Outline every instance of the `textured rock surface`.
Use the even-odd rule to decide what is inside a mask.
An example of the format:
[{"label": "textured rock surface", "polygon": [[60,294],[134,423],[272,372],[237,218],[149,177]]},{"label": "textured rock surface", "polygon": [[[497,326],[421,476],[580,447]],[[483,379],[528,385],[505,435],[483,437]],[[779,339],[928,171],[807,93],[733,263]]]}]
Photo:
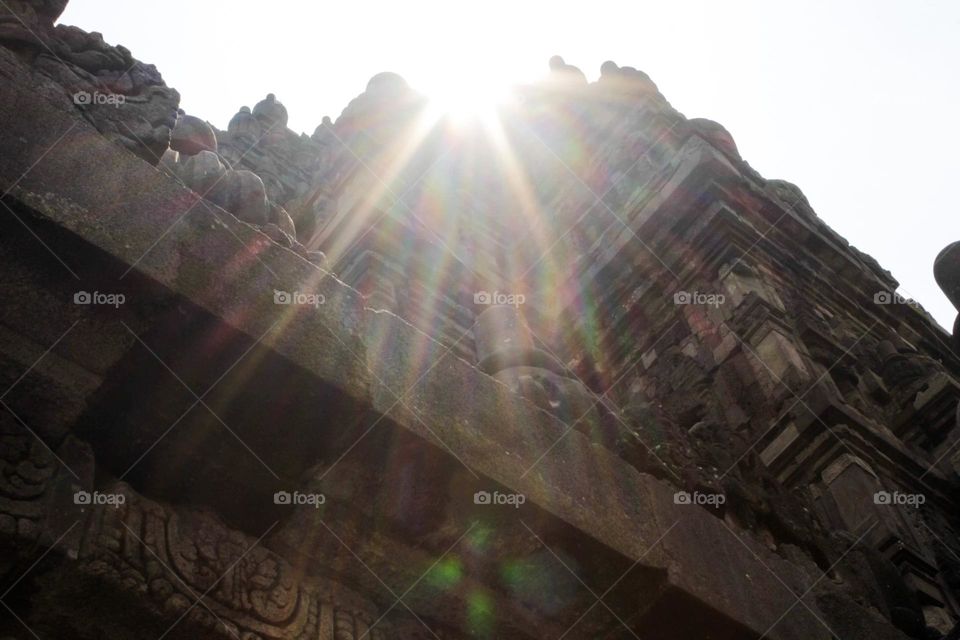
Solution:
[{"label": "textured rock surface", "polygon": [[52,24],[67,4],[63,1],[16,0],[0,7],[0,40],[11,40],[11,29],[18,46],[0,49],[0,70],[8,79],[13,72],[14,58],[30,62],[33,81],[40,92],[68,108],[75,108],[106,137],[130,150],[151,164],[157,164],[169,145],[171,131],[176,121],[180,94],[166,86],[156,67],[137,61],[125,47],[106,44],[99,33],[87,33],[75,27]]},{"label": "textured rock surface", "polygon": [[250,171],[228,169],[221,178],[204,194],[210,201],[222,207],[235,215],[238,219],[255,224],[266,224],[269,219],[269,207],[263,182],[257,175]]},{"label": "textured rock surface", "polygon": [[[396,73],[378,74],[335,121],[325,118],[311,137],[288,130],[286,109],[273,95],[234,116],[225,132],[184,117],[173,149],[167,147],[176,95],[141,65],[140,85],[120,72],[130,53],[53,21],[62,3],[11,4],[74,58],[68,66],[154,96],[114,119],[74,104],[51,59],[0,19],[0,127],[1,263],[0,386],[0,566],[17,618],[0,618],[0,634],[81,637],[385,638],[833,638],[941,638],[957,620],[957,412],[960,364],[946,335],[919,309],[893,296],[896,281],[822,222],[797,186],[753,172],[722,125],[676,113],[645,73],[607,62],[595,84],[558,58],[545,82],[518,89],[521,106],[501,114],[505,134],[528,180],[521,195],[503,180],[502,160],[480,132],[459,132],[469,145],[455,146],[442,123],[398,163],[425,101]],[[957,270],[949,250],[937,260],[937,279],[951,296]],[[136,145],[113,128],[139,122],[154,136]]]}]

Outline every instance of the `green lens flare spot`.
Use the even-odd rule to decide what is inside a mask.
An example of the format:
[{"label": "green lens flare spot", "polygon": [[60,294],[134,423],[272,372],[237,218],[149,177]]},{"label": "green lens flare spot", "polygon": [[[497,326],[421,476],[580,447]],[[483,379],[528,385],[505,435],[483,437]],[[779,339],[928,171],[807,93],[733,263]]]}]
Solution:
[{"label": "green lens flare spot", "polygon": [[446,558],[431,569],[426,576],[425,581],[431,587],[442,590],[447,590],[457,585],[461,580],[463,576],[463,566],[459,559],[455,558]]},{"label": "green lens flare spot", "polygon": [[474,637],[487,638],[492,637],[492,633],[494,629],[494,607],[492,598],[483,592],[475,591],[469,595],[468,602],[468,626],[471,633]]}]

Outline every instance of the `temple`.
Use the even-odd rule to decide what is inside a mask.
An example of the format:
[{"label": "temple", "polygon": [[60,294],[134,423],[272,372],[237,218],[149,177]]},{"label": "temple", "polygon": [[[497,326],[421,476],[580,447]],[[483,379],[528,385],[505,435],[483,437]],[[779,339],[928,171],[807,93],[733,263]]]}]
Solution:
[{"label": "temple", "polygon": [[[0,483],[0,638],[323,640],[611,639],[676,640],[935,640],[960,638],[960,430],[960,344],[917,303],[900,297],[894,277],[818,218],[799,187],[752,170],[723,125],[678,113],[644,72],[607,61],[594,83],[560,57],[551,58],[541,82],[520,86],[492,117],[454,124],[395,73],[377,74],[337,118],[322,117],[312,136],[291,131],[281,95],[252,96],[223,129],[179,109],[179,96],[153,67],[96,34],[56,23],[67,0],[6,0],[0,8]],[[960,308],[959,242],[927,258],[948,298]]]}]

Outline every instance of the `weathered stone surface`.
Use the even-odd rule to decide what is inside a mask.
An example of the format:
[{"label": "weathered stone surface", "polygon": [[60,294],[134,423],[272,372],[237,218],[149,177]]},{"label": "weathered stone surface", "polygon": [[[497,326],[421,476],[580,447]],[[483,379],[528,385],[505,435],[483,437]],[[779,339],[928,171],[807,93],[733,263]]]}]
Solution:
[{"label": "weathered stone surface", "polygon": [[[180,159],[177,166],[176,175],[182,180],[185,185],[200,195],[212,194],[214,187],[218,185],[220,181],[226,178],[227,171],[220,159],[213,151],[201,150],[197,154]],[[215,201],[212,197],[210,201]]]},{"label": "weathered stone surface", "polygon": [[217,152],[216,134],[209,124],[197,117],[184,114],[179,116],[172,132],[170,145],[172,149],[188,156],[195,155],[203,151]]},{"label": "weathered stone surface", "polygon": [[37,16],[35,27],[16,37],[36,50],[32,53],[14,53],[11,49],[0,48],[0,75],[8,82],[30,83],[38,91],[67,108],[77,110],[106,137],[132,151],[151,164],[157,164],[168,146],[171,132],[176,120],[179,94],[165,85],[161,76],[153,66],[138,62],[126,48],[107,45],[101,35],[62,25],[52,26],[52,21],[66,3],[36,3],[20,0],[0,8],[0,23],[3,29],[23,30],[19,17],[2,17],[10,9],[18,16],[21,9],[29,16]]},{"label": "weathered stone surface", "polygon": [[[957,617],[955,421],[960,363],[928,316],[884,297],[897,283],[821,221],[795,185],[761,178],[742,161],[729,134],[715,122],[684,119],[641,71],[606,63],[596,84],[559,59],[548,79],[524,90],[523,105],[501,117],[531,189],[522,200],[551,216],[520,215],[493,157],[464,158],[442,129],[433,133],[389,175],[425,101],[396,74],[378,74],[334,123],[326,119],[311,138],[288,130],[286,109],[272,95],[219,130],[190,133],[152,159],[116,148],[102,118],[80,119],[58,83],[19,47],[0,49],[1,188],[11,209],[2,229],[5,303],[0,318],[0,374],[13,391],[3,392],[0,525],[4,577],[45,546],[51,558],[16,596],[32,626],[82,637],[135,637],[183,624],[168,637],[327,638],[599,637],[774,639],[942,637]],[[121,72],[129,54],[79,30],[56,27],[74,66],[136,88]],[[101,293],[125,281],[126,303],[105,309],[75,301],[78,286]],[[86,508],[71,500],[74,485],[126,498],[122,505]],[[480,308],[479,291],[524,291],[524,306]],[[453,206],[435,207],[435,185],[461,185]],[[23,316],[84,320],[68,331]],[[949,287],[952,266],[940,259],[937,279]],[[300,493],[325,500],[288,505]],[[56,7],[30,18],[44,25]],[[46,254],[25,249],[41,237]]]},{"label": "weathered stone surface", "polygon": [[[296,638],[321,637],[339,621],[343,637],[352,640],[380,616],[375,605],[344,585],[328,580],[303,576],[286,561],[264,547],[261,540],[228,528],[209,510],[172,509],[143,498],[123,482],[94,483],[91,453],[71,441],[50,453],[21,429],[0,424],[0,434],[8,448],[0,463],[3,477],[12,479],[20,489],[2,507],[4,517],[19,513],[22,522],[36,522],[35,526],[0,531],[0,544],[35,542],[51,547],[53,561],[26,577],[44,588],[34,599],[46,614],[29,618],[31,629],[53,634],[68,626],[117,637],[134,637],[148,628],[159,634],[183,637],[185,633],[209,633],[213,636]],[[134,611],[104,615],[118,601],[129,601]],[[374,638],[390,637],[391,621],[384,621],[370,636]],[[98,494],[110,501],[96,504]],[[129,598],[135,592],[141,599]]]},{"label": "weathered stone surface", "polygon": [[[408,401],[427,424],[460,424],[457,434],[444,427],[445,440],[468,465],[521,491],[561,519],[587,531],[629,558],[644,554],[644,561],[660,567],[667,557],[661,549],[648,550],[669,525],[673,491],[644,479],[607,453],[590,447],[579,435],[571,434],[559,447],[557,454],[542,470],[521,479],[524,465],[531,463],[560,431],[560,424],[553,423],[493,380],[456,358],[447,355],[413,390]],[[289,325],[282,336],[264,338],[264,343],[321,376],[327,376],[347,391],[368,398],[373,408],[432,443],[437,441],[406,409],[392,407],[396,399],[387,389],[403,389],[425,371],[414,366],[427,338],[387,314],[367,314],[362,326],[366,336],[354,352],[369,354],[362,367],[371,369],[378,384],[368,392],[353,385],[341,366],[330,368],[330,350],[305,346],[303,332]],[[240,295],[235,283],[219,278],[223,295],[198,282],[192,285],[185,252],[217,262],[217,251],[188,249],[196,238],[209,245],[217,234],[214,227],[198,236],[195,230],[172,241],[181,255],[179,267],[171,272],[163,255],[169,253],[171,244],[139,262],[138,268],[149,272],[234,323],[251,328],[251,321],[263,326],[239,300],[250,300],[250,295]],[[142,223],[147,219],[163,224],[151,202],[176,202],[177,184],[145,166],[141,169],[119,157],[120,164],[127,163],[125,182],[151,180],[155,188],[141,190],[151,198],[133,206],[149,206],[149,218],[133,214],[129,203],[122,217],[110,216],[77,220],[72,226],[89,239],[111,247],[111,235],[122,229],[150,236]],[[17,187],[18,196],[56,217],[59,209],[29,195],[34,184],[46,184],[54,174],[79,162],[67,146]],[[677,572],[678,587],[696,593],[721,611],[742,615],[735,600],[717,600],[717,592],[728,578],[718,575],[698,584],[683,577],[692,567]],[[78,182],[60,181],[59,202],[68,199],[87,210],[96,209],[95,201],[115,197],[107,190],[85,190]],[[709,515],[690,514],[704,529],[694,536],[702,542],[708,534],[720,540],[729,534]],[[756,609],[751,625],[762,626],[764,617],[790,602],[785,594]],[[585,480],[601,467],[616,472],[599,485]],[[336,313],[336,306],[322,305],[324,313],[330,313],[331,327],[342,326],[346,316]],[[744,554],[742,562],[751,565],[755,562],[740,544],[731,538],[730,554]],[[492,398],[486,406],[456,402],[476,394]],[[118,257],[135,252],[128,248],[131,235],[123,234],[128,239],[111,249]],[[598,528],[592,513],[621,514]],[[0,176],[16,169],[15,154],[0,167]],[[629,515],[664,510],[668,512],[652,520]],[[685,546],[681,545],[671,562],[687,563]],[[298,313],[298,324],[317,317]],[[541,426],[519,430],[511,425],[537,425]],[[547,470],[564,468],[564,473],[556,476]],[[158,187],[169,193],[158,201]],[[810,637],[816,623],[812,622],[805,637]],[[798,634],[804,625],[799,623],[792,628]],[[45,117],[42,108],[34,117]],[[327,332],[317,327],[317,336]],[[773,637],[803,637],[783,634]]]},{"label": "weathered stone surface", "polygon": [[286,109],[283,104],[279,102],[274,94],[268,94],[265,99],[257,103],[253,108],[252,115],[262,122],[267,129],[274,128],[285,128],[288,121],[288,114]]},{"label": "weathered stone surface", "polygon": [[0,39],[22,43],[34,48],[46,43],[55,22],[67,5],[68,0],[10,0],[0,10]]},{"label": "weathered stone surface", "polygon": [[281,246],[290,247],[293,243],[293,239],[283,231],[274,223],[269,223],[261,227],[261,232],[268,236],[272,240]]},{"label": "weathered stone surface", "polygon": [[233,214],[240,220],[254,224],[266,224],[269,219],[269,208],[263,183],[259,176],[250,171],[228,169],[220,179],[206,193],[205,197]]},{"label": "weathered stone surface", "polygon": [[735,142],[727,130],[720,124],[710,120],[702,118],[688,120],[688,123],[693,130],[706,138],[730,157],[739,161],[741,158]]},{"label": "weathered stone surface", "polygon": [[278,205],[271,206],[271,221],[284,233],[292,239],[297,239],[297,231],[294,223],[291,217],[284,208]]}]

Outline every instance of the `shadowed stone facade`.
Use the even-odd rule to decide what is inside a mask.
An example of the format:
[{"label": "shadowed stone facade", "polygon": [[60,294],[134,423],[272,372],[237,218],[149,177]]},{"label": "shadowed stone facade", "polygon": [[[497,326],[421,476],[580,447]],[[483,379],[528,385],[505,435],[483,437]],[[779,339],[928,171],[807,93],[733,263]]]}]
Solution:
[{"label": "shadowed stone facade", "polygon": [[[278,95],[242,107],[224,131],[178,108],[179,97],[151,66],[77,28],[54,24],[66,3],[17,0],[0,9],[0,458],[0,638],[212,638],[334,640],[433,638],[860,639],[954,638],[960,613],[960,541],[957,537],[960,367],[954,340],[916,303],[899,298],[892,276],[830,229],[791,182],[764,179],[743,160],[731,135],[717,122],[680,115],[642,71],[606,62],[596,83],[556,56],[544,81],[518,88],[494,119],[459,126],[431,114],[428,102],[395,73],[378,74],[335,120],[324,117],[312,136],[293,133]],[[937,258],[936,279],[957,305],[960,254],[952,244]]]}]

